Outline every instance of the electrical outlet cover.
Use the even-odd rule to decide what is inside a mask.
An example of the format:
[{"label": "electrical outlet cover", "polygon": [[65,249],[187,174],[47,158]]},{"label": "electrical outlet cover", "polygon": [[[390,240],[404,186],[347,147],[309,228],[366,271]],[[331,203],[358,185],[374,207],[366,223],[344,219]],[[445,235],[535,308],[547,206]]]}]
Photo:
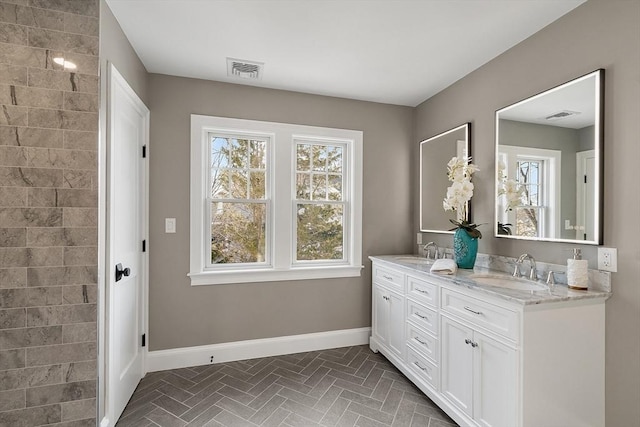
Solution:
[{"label": "electrical outlet cover", "polygon": [[617,272],[617,248],[599,247],[598,250],[598,269],[600,270],[612,272]]}]

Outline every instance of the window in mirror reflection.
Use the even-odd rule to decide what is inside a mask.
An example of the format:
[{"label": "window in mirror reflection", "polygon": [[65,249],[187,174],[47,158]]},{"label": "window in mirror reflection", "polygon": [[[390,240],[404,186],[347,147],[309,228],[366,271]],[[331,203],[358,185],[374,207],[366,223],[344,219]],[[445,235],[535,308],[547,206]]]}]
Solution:
[{"label": "window in mirror reflection", "polygon": [[561,152],[557,150],[501,145],[498,153],[502,169],[502,176],[503,182],[509,181],[513,183],[516,193],[509,199],[506,194],[499,198],[498,203],[499,208],[498,221],[502,224],[508,224],[513,235],[525,237],[546,237],[557,238],[559,231],[557,225],[560,220],[560,211],[561,190],[552,185],[561,174]]}]

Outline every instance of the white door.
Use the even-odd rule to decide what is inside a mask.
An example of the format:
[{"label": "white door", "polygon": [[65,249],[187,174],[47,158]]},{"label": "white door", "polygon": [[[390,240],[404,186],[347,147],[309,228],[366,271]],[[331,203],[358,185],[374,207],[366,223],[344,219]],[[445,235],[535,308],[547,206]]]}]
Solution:
[{"label": "white door", "polygon": [[576,217],[576,239],[581,240],[597,240],[596,231],[596,221],[595,216],[596,208],[596,175],[595,149],[576,153],[577,165],[577,186]]},{"label": "white door", "polygon": [[114,425],[144,374],[142,336],[145,326],[144,310],[146,271],[146,253],[142,253],[142,242],[146,235],[146,170],[142,152],[148,140],[149,111],[112,64],[109,69],[109,127],[107,156],[108,160],[107,219],[108,248],[106,265],[108,269],[107,308],[108,318],[107,323],[107,408],[109,420]]}]

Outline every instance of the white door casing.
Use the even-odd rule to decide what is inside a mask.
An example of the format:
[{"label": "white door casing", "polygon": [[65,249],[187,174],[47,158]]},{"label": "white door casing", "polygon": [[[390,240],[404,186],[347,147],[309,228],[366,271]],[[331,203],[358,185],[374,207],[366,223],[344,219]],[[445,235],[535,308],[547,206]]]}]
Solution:
[{"label": "white door casing", "polygon": [[596,157],[595,150],[588,150],[576,153],[577,180],[576,221],[576,239],[583,240],[597,241],[598,237],[595,232],[595,223],[596,225],[595,213],[597,209],[595,200],[596,176]]},{"label": "white door casing", "polygon": [[[106,410],[110,425],[114,426],[145,371],[144,364],[145,354],[142,345],[142,335],[146,330],[147,252],[142,253],[142,242],[147,237],[148,191],[148,171],[142,153],[148,144],[149,110],[131,88],[112,63],[109,68],[108,111],[107,181],[106,202],[107,211],[106,290],[106,389]],[[116,282],[116,265],[121,265],[123,272]]]}]

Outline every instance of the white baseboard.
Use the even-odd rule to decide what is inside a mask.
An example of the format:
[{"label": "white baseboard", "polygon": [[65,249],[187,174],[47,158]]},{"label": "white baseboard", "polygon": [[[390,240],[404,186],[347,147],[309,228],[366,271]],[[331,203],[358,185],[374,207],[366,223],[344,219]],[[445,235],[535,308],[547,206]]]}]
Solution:
[{"label": "white baseboard", "polygon": [[108,427],[110,423],[108,418],[105,416],[101,421],[99,425],[101,427]]},{"label": "white baseboard", "polygon": [[[358,345],[368,344],[371,328],[359,328],[289,336],[208,345],[147,352],[146,364],[147,372],[151,372],[172,369],[257,358],[289,354]],[[213,355],[213,362],[210,361]]]}]

